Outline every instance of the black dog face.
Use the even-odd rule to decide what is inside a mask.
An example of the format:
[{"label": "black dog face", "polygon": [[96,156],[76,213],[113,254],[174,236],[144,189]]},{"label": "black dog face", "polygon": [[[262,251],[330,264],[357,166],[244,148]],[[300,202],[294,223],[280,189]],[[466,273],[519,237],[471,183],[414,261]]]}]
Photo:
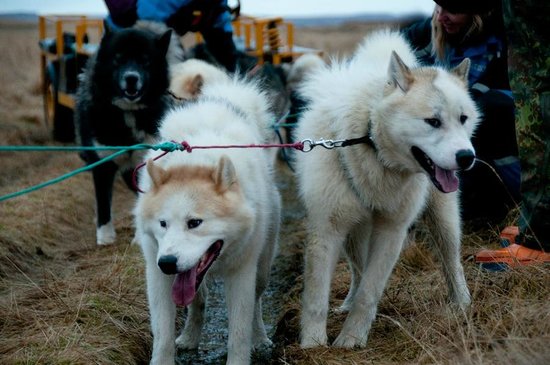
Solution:
[{"label": "black dog face", "polygon": [[138,102],[149,83],[149,78],[150,76],[147,67],[150,63],[146,56],[141,59],[125,59],[124,55],[118,54],[115,56],[114,63],[119,66],[115,71],[113,80],[114,82],[113,88],[118,91],[118,94],[130,102]]},{"label": "black dog face", "polygon": [[104,98],[109,98],[113,104],[125,109],[139,108],[140,104],[147,103],[148,99],[157,98],[165,91],[169,83],[167,74],[166,55],[170,41],[171,31],[166,32],[160,36],[143,29],[128,28],[121,30],[107,30],[101,42],[97,57],[96,70],[94,75],[100,89],[104,94],[108,89],[108,95],[103,94]]}]

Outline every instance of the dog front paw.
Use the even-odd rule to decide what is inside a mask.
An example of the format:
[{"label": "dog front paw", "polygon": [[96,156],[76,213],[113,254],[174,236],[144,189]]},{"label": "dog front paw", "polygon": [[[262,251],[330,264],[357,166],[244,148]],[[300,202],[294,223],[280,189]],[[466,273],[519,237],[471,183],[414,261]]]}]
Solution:
[{"label": "dog front paw", "polygon": [[467,311],[471,304],[471,299],[469,295],[470,294],[462,296],[459,298],[452,298],[451,307],[459,311]]},{"label": "dog front paw", "polygon": [[341,332],[332,345],[336,347],[347,348],[351,348],[358,347],[362,348],[366,346],[366,339],[363,339],[357,336],[352,335],[348,334],[345,334]]},{"label": "dog front paw", "polygon": [[184,350],[191,350],[198,349],[199,345],[199,336],[194,336],[190,335],[185,332],[179,335],[175,341],[177,348]]},{"label": "dog front paw", "polygon": [[351,305],[344,302],[341,306],[337,307],[332,310],[334,314],[345,314],[349,312],[351,308]]},{"label": "dog front paw", "polygon": [[453,302],[460,310],[465,311],[470,307],[471,303],[471,296],[467,288],[464,288],[464,289],[458,292],[452,299]]},{"label": "dog front paw", "polygon": [[302,318],[302,325],[300,338],[301,338],[300,346],[303,348],[309,348],[321,346],[326,346],[328,341],[326,330],[326,321],[321,321],[313,320]]},{"label": "dog front paw", "polygon": [[150,362],[150,365],[175,365],[175,359],[174,355],[168,355],[162,354],[160,355],[153,355],[153,356]]},{"label": "dog front paw", "polygon": [[108,223],[97,228],[96,235],[96,240],[98,245],[108,245],[114,243],[116,238],[116,233],[112,221],[108,222]]},{"label": "dog front paw", "polygon": [[326,346],[328,341],[327,337],[326,332],[325,333],[321,333],[314,335],[302,335],[300,344],[301,348],[305,349],[310,348],[322,346]]},{"label": "dog front paw", "polygon": [[266,336],[264,337],[257,337],[253,339],[253,348],[256,350],[265,348],[269,348],[273,346],[273,342]]}]

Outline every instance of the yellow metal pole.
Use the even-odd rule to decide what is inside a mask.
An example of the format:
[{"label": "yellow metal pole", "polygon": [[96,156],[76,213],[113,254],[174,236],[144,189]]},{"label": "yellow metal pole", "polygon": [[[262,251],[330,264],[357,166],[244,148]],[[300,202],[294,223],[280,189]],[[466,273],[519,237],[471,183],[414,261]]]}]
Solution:
[{"label": "yellow metal pole", "polygon": [[[40,64],[41,69],[40,73],[41,77],[41,81],[43,92],[45,92],[45,76],[46,58],[45,51],[41,49]],[[40,16],[39,19],[39,40],[41,41],[45,39],[46,37],[46,20],[44,16]]]},{"label": "yellow metal pole", "polygon": [[246,23],[245,25],[244,23],[244,33],[245,49],[247,49],[247,50],[251,48],[251,25],[250,23]]},{"label": "yellow metal pole", "polygon": [[264,23],[255,21],[254,23],[255,31],[255,43],[257,56],[259,59],[259,63],[262,64],[264,63],[264,48],[263,31],[263,27]]},{"label": "yellow metal pole", "polygon": [[292,23],[287,23],[287,44],[289,52],[292,52],[294,43],[294,24]]},{"label": "yellow metal pole", "polygon": [[39,39],[42,40],[46,37],[46,20],[44,16],[40,16],[39,19]]},{"label": "yellow metal pole", "polygon": [[236,38],[237,37],[241,37],[241,32],[242,32],[241,28],[241,24],[240,20],[237,19],[232,22],[233,32]]},{"label": "yellow metal pole", "polygon": [[63,33],[63,25],[61,20],[57,19],[55,23],[56,25],[56,34],[57,56],[60,57],[63,55],[64,46]]}]

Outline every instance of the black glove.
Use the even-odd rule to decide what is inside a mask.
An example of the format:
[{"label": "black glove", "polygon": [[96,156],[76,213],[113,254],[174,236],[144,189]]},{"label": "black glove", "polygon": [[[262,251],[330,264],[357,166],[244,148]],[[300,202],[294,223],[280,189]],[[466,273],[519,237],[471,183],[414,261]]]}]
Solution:
[{"label": "black glove", "polygon": [[210,29],[207,32],[203,31],[203,36],[207,47],[209,51],[221,65],[225,67],[230,72],[234,72],[236,68],[237,54],[237,50],[232,37],[232,33],[223,31],[222,29]]},{"label": "black glove", "polygon": [[129,27],[135,24],[137,20],[137,0],[133,1],[119,1],[105,0],[106,5],[109,11],[109,13],[114,24],[120,27]]}]

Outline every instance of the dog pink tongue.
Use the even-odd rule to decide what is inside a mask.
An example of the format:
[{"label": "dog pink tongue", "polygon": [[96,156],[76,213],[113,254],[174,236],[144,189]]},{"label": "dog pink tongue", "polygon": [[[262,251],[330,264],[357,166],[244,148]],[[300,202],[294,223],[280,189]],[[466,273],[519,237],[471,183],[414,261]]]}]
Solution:
[{"label": "dog pink tongue", "polygon": [[459,185],[459,181],[454,171],[443,169],[435,165],[435,178],[439,183],[443,192],[448,193],[453,192],[457,190]]},{"label": "dog pink tongue", "polygon": [[179,274],[177,274],[172,288],[172,298],[174,302],[177,306],[186,306],[190,304],[193,300],[195,296],[196,292],[196,280],[198,264],[191,269]]}]

